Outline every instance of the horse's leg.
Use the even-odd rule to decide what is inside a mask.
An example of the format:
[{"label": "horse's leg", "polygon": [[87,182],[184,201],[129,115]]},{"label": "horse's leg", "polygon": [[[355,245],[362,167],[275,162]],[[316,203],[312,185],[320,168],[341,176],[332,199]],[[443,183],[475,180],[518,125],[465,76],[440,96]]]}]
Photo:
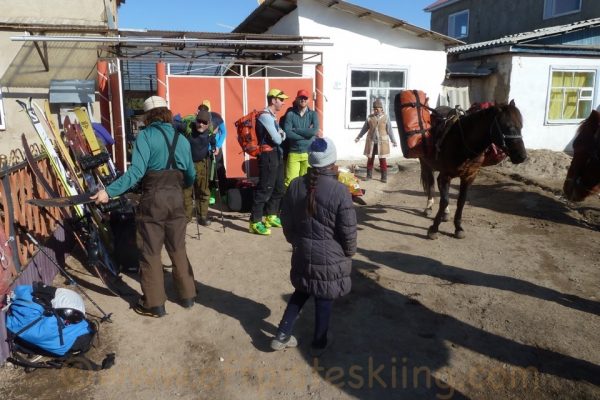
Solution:
[{"label": "horse's leg", "polygon": [[458,198],[457,203],[457,207],[454,218],[455,232],[455,237],[459,239],[465,238],[465,233],[462,227],[462,214],[467,195],[468,188],[472,183],[474,179],[465,178],[461,178],[460,183],[460,189]]},{"label": "horse's leg", "polygon": [[449,191],[451,179],[450,177],[440,172],[437,179],[438,187],[440,194],[440,199],[439,208],[433,223],[428,230],[428,239],[437,239],[438,235],[439,227],[446,209],[449,203]]},{"label": "horse's leg", "polygon": [[427,196],[427,202],[426,207],[423,213],[427,217],[431,216],[434,202],[433,193],[434,195],[434,176],[433,171],[420,157],[421,173],[421,183],[424,191]]}]

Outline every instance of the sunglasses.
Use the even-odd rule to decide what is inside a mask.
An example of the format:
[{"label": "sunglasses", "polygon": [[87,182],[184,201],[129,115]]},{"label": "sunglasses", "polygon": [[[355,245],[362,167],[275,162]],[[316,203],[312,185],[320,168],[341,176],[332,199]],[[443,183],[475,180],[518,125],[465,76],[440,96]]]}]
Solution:
[{"label": "sunglasses", "polygon": [[307,101],[308,99],[308,97],[299,97],[298,99],[301,101]]},{"label": "sunglasses", "polygon": [[200,120],[195,121],[199,124],[208,125],[208,121]]}]

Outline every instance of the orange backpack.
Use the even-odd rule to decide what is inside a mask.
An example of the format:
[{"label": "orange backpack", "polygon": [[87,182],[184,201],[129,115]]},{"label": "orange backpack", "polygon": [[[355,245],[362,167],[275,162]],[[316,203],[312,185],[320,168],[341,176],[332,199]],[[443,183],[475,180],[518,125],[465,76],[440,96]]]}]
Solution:
[{"label": "orange backpack", "polygon": [[256,131],[256,127],[257,119],[264,111],[253,110],[253,111],[234,122],[237,130],[237,139],[243,151],[251,156],[256,156],[263,152],[272,150],[272,147],[268,145],[259,143]]}]

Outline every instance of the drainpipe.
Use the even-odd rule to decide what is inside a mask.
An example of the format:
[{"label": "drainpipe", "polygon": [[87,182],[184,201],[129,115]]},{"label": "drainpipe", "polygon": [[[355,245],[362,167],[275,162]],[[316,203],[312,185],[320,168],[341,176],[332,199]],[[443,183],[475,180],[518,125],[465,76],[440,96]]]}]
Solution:
[{"label": "drainpipe", "polygon": [[316,67],[315,82],[316,90],[316,94],[315,109],[317,113],[319,120],[319,131],[317,134],[318,137],[323,137],[324,119],[324,105],[323,82],[323,64],[318,64]]},{"label": "drainpipe", "polygon": [[161,61],[156,64],[157,91],[157,96],[167,99],[166,75],[166,63]]},{"label": "drainpipe", "polygon": [[98,60],[97,63],[98,87],[101,123],[112,135],[112,130],[110,114],[109,86],[108,77],[108,62],[104,60]]}]

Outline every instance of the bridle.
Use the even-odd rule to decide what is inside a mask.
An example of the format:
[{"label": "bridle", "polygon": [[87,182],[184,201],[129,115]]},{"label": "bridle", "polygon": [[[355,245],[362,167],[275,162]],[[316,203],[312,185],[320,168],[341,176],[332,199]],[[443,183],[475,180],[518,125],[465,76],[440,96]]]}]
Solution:
[{"label": "bridle", "polygon": [[508,147],[506,144],[506,139],[513,140],[518,139],[522,139],[522,135],[520,132],[515,134],[516,130],[512,127],[508,128],[511,134],[506,134],[502,129],[498,120],[498,113],[494,118],[493,122],[490,126],[490,135],[492,142],[496,144],[502,148],[506,152],[508,151]]},{"label": "bridle", "polygon": [[[506,139],[514,140],[515,139],[522,139],[521,133],[514,133],[514,128],[509,128],[512,134],[505,134],[502,129],[498,120],[498,116],[500,113],[499,111],[494,117],[492,124],[490,125],[489,134],[492,143],[497,145],[501,147],[504,152],[508,153],[508,147],[506,144]],[[461,117],[457,120],[462,141],[464,148],[474,155],[482,153],[474,151],[467,146],[464,136],[464,133],[461,122]],[[500,139],[497,141],[494,139]]]}]

